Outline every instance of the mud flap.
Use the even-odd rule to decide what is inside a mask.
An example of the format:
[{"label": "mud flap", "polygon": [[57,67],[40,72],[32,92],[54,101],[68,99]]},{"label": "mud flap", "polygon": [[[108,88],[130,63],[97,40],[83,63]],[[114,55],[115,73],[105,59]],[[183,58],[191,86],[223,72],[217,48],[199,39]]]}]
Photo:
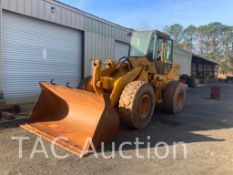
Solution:
[{"label": "mud flap", "polygon": [[42,137],[47,140],[52,141],[59,146],[77,155],[85,155],[91,147],[91,140],[95,148],[101,145],[101,142],[109,142],[116,134],[119,127],[119,118],[117,113],[111,105],[110,99],[107,94],[99,94],[71,88],[58,86],[42,82],[44,83],[40,83],[41,89],[41,93],[31,113],[27,124],[20,126],[23,128],[33,133]]}]

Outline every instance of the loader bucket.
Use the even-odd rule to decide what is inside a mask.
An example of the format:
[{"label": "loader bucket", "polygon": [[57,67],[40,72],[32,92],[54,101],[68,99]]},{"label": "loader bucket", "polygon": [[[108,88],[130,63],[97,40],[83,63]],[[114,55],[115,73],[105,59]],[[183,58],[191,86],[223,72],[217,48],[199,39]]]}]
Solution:
[{"label": "loader bucket", "polygon": [[58,86],[42,82],[44,83],[40,83],[41,89],[41,93],[30,115],[28,123],[21,126],[25,129],[48,140],[69,151],[77,155],[85,155],[93,146],[97,147],[101,145],[101,142],[106,142],[111,140],[117,133],[119,125],[119,118],[117,113],[111,105],[110,99],[107,94],[99,94],[81,90]]}]

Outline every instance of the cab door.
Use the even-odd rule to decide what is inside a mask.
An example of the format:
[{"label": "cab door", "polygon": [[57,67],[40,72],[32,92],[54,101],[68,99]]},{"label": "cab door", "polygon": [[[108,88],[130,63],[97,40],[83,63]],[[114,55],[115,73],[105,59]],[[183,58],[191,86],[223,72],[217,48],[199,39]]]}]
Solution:
[{"label": "cab door", "polygon": [[156,43],[155,52],[155,59],[157,71],[158,74],[162,74],[163,75],[168,73],[172,66],[172,59],[173,45],[173,41],[169,39],[158,38]]}]

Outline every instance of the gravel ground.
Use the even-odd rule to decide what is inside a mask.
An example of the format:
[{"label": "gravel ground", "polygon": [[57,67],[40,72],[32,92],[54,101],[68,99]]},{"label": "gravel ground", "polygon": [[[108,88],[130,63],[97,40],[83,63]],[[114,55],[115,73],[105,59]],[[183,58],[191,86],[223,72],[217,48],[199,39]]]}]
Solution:
[{"label": "gravel ground", "polygon": [[[150,140],[149,149],[145,144],[140,146],[139,154],[147,158],[136,158],[135,146],[126,145],[123,149],[123,153],[128,156],[131,155],[132,159],[125,159],[121,158],[120,154],[117,150],[115,158],[104,159],[99,150],[97,154],[98,158],[93,154],[81,159],[74,155],[68,153],[68,158],[62,160],[57,159],[53,156],[50,148],[51,144],[45,141],[43,142],[49,158],[45,158],[43,153],[35,154],[34,158],[30,159],[30,155],[37,138],[37,137],[20,128],[19,125],[26,122],[25,117],[20,117],[16,120],[12,121],[4,121],[0,122],[0,175],[15,174],[23,175],[44,174],[102,174],[126,174],[130,175],[153,174],[160,174],[164,175],[169,174],[198,174],[207,174],[211,175],[216,174],[233,175],[233,84],[223,84],[218,84],[221,88],[221,99],[217,101],[209,99],[210,89],[209,85],[202,87],[188,90],[187,96],[187,100],[184,112],[176,116],[169,115],[156,110],[153,121],[149,127],[141,131],[133,131],[123,127],[114,141],[116,142],[116,149],[124,141],[134,142],[136,137],[141,141],[145,141]],[[19,159],[19,142],[10,138],[15,136],[27,136],[31,139],[23,142],[23,158]],[[155,146],[160,141],[164,141],[170,146],[166,147],[161,145],[156,149],[159,155],[164,155],[168,149],[169,151],[167,158],[161,159],[154,154]],[[183,146],[181,143],[177,144],[176,155],[174,148],[174,142],[186,142],[187,156],[185,159]],[[56,148],[57,153],[61,155],[67,154],[67,152],[57,147]],[[105,150],[106,155],[111,153],[111,142]],[[149,156],[146,154],[150,151]],[[40,145],[37,149],[41,149]]]}]

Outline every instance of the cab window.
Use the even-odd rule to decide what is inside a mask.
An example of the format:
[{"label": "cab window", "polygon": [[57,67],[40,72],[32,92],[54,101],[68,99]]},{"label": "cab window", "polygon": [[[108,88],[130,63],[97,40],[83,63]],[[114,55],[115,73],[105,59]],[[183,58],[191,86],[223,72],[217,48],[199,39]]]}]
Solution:
[{"label": "cab window", "polygon": [[155,48],[157,36],[155,33],[152,37],[149,47],[148,52],[148,58],[150,61],[154,61],[155,55]]},{"label": "cab window", "polygon": [[165,56],[166,62],[169,62],[167,63],[172,62],[172,44],[173,46],[172,40],[168,40],[166,46],[166,51]]},{"label": "cab window", "polygon": [[157,44],[156,48],[157,46],[156,53],[156,59],[157,61],[161,61],[162,57],[162,49],[163,39],[158,39]]}]

